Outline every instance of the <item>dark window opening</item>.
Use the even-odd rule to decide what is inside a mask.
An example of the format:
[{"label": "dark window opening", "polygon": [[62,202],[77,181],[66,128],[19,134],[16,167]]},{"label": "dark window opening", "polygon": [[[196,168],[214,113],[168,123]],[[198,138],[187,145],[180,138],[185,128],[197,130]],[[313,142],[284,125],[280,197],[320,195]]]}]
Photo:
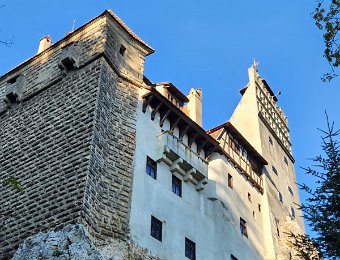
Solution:
[{"label": "dark window opening", "polygon": [[273,166],[272,165],[272,170],[278,177],[278,173],[275,167]]},{"label": "dark window opening", "polygon": [[125,56],[126,50],[126,48],[122,45],[121,44],[119,52],[121,56]]},{"label": "dark window opening", "polygon": [[228,175],[228,185],[232,190],[233,188],[233,178],[229,173]]},{"label": "dark window opening", "polygon": [[7,83],[12,84],[14,84],[16,82],[20,75],[18,75],[8,80]]},{"label": "dark window opening", "polygon": [[231,136],[229,136],[230,144],[230,146],[232,149],[233,150],[239,155],[240,153],[240,145],[236,142],[238,141],[234,140]]},{"label": "dark window opening", "polygon": [[281,203],[282,205],[283,203],[283,197],[281,193],[279,191],[279,199]]},{"label": "dark window opening", "polygon": [[286,157],[284,155],[284,161],[286,165],[288,165],[288,161]]},{"label": "dark window opening", "polygon": [[295,211],[293,207],[291,207],[291,210],[292,218],[295,218]]},{"label": "dark window opening", "polygon": [[288,186],[288,189],[291,195],[294,195],[292,190],[290,186]]},{"label": "dark window opening", "polygon": [[160,241],[162,241],[162,222],[153,216],[151,216],[151,233],[150,233],[152,237]]},{"label": "dark window opening", "polygon": [[261,204],[258,204],[258,211],[261,212]]},{"label": "dark window opening", "polygon": [[230,259],[233,260],[238,260],[235,256],[231,254],[231,255]]},{"label": "dark window opening", "polygon": [[249,192],[248,194],[248,199],[251,203],[252,201],[251,194]]},{"label": "dark window opening", "polygon": [[187,238],[185,238],[185,257],[190,258],[188,259],[194,260],[196,259],[195,244],[194,242]]},{"label": "dark window opening", "polygon": [[273,142],[271,137],[269,135],[269,142],[272,146],[273,144]]},{"label": "dark window opening", "polygon": [[157,178],[157,163],[149,157],[147,157],[146,166],[146,173],[150,176],[155,179]]},{"label": "dark window opening", "polygon": [[6,97],[9,103],[12,104],[16,103],[17,101],[17,95],[13,92],[11,92],[7,94]]},{"label": "dark window opening", "polygon": [[245,220],[241,218],[240,219],[240,228],[241,234],[245,236],[246,237],[248,237],[247,230],[247,224]]},{"label": "dark window opening", "polygon": [[176,176],[172,175],[172,192],[181,197],[182,195],[182,181],[178,178]]}]

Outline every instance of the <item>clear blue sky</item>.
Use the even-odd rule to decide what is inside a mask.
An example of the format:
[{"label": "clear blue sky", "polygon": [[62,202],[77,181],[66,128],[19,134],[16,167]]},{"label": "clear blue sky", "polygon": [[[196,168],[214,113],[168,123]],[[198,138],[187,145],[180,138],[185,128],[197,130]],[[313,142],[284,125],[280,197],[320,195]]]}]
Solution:
[{"label": "clear blue sky", "polygon": [[247,84],[247,69],[252,63],[254,58],[260,61],[259,72],[267,81],[275,93],[281,91],[278,102],[288,117],[298,182],[309,181],[299,167],[311,164],[307,159],[320,154],[320,132],[316,129],[325,127],[325,109],[339,128],[340,123],[339,103],[340,77],[327,84],[321,82],[320,77],[330,69],[323,57],[323,45],[322,34],[315,26],[311,16],[313,1],[272,0],[232,1],[225,0],[205,1],[162,0],[134,1],[125,0],[117,1],[97,1],[73,0],[45,1],[0,0],[5,6],[0,9],[0,40],[13,39],[14,44],[8,48],[0,45],[0,76],[35,54],[38,48],[39,38],[50,34],[54,43],[71,30],[74,18],[76,18],[76,28],[108,9],[114,12],[139,36],[157,51],[146,59],[145,74],[154,82],[171,81],[186,94],[192,87],[203,89],[203,114],[204,128],[209,129],[228,120],[240,98],[239,90]]}]

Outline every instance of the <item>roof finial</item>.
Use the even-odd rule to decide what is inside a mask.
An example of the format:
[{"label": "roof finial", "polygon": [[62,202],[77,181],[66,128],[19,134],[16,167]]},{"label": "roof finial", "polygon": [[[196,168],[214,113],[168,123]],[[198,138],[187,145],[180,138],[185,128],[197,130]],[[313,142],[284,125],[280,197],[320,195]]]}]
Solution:
[{"label": "roof finial", "polygon": [[76,18],[75,17],[73,23],[72,27],[72,31],[70,32],[74,32],[75,22],[76,22]]},{"label": "roof finial", "polygon": [[260,63],[260,61],[256,61],[255,57],[253,60],[253,65],[252,65],[257,71],[257,67]]}]

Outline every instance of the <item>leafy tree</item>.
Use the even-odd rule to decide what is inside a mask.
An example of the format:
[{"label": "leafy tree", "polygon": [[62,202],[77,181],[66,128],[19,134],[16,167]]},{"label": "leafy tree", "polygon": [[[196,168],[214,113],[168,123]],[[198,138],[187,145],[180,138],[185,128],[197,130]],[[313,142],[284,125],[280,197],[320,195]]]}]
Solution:
[{"label": "leafy tree", "polygon": [[339,33],[340,27],[340,0],[327,0],[329,1],[321,0],[317,0],[317,4],[313,13],[313,17],[318,28],[323,31],[323,36],[325,45],[324,56],[330,64],[331,68],[331,72],[324,74],[322,80],[325,81],[329,81],[336,77],[335,70],[336,67],[339,67],[340,63],[340,37]]},{"label": "leafy tree", "polygon": [[312,229],[317,234],[313,240],[324,257],[331,259],[336,259],[340,258],[340,147],[338,138],[340,131],[334,129],[334,122],[330,123],[326,113],[327,121],[327,130],[319,130],[323,133],[322,140],[322,147],[323,155],[319,155],[312,159],[316,164],[311,167],[303,168],[306,172],[306,174],[314,176],[316,180],[317,187],[313,189],[305,184],[300,185],[301,189],[305,191],[309,194],[309,197],[301,207],[304,213],[304,217],[308,222]]}]

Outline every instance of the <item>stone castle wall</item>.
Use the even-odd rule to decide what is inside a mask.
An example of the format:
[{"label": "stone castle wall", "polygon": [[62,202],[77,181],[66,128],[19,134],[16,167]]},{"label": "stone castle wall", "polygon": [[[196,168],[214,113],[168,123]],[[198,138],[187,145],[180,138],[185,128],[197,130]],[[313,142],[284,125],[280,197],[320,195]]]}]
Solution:
[{"label": "stone castle wall", "polygon": [[[120,68],[128,68],[135,57],[143,67],[144,57],[137,49],[129,54],[127,61],[115,60],[107,54],[119,50],[121,38],[108,23],[107,14],[98,17],[40,54],[0,78],[0,181],[12,176],[16,177],[24,187],[24,192],[18,192],[10,187],[0,187],[0,259],[7,259],[12,255],[21,240],[38,232],[53,228],[60,228],[70,223],[83,223],[88,229],[91,236],[98,239],[115,238],[126,239],[128,234],[128,225],[132,179],[133,156],[135,147],[135,118],[138,88],[131,83],[135,79],[140,82],[143,70],[130,76],[125,72],[125,78],[130,77],[129,81],[119,78]],[[118,42],[111,44],[109,50],[104,51],[109,45],[105,42],[110,38],[106,35],[115,35]],[[70,67],[60,62],[66,57],[71,57],[76,62]],[[124,44],[128,45],[128,38],[125,34]]]}]

